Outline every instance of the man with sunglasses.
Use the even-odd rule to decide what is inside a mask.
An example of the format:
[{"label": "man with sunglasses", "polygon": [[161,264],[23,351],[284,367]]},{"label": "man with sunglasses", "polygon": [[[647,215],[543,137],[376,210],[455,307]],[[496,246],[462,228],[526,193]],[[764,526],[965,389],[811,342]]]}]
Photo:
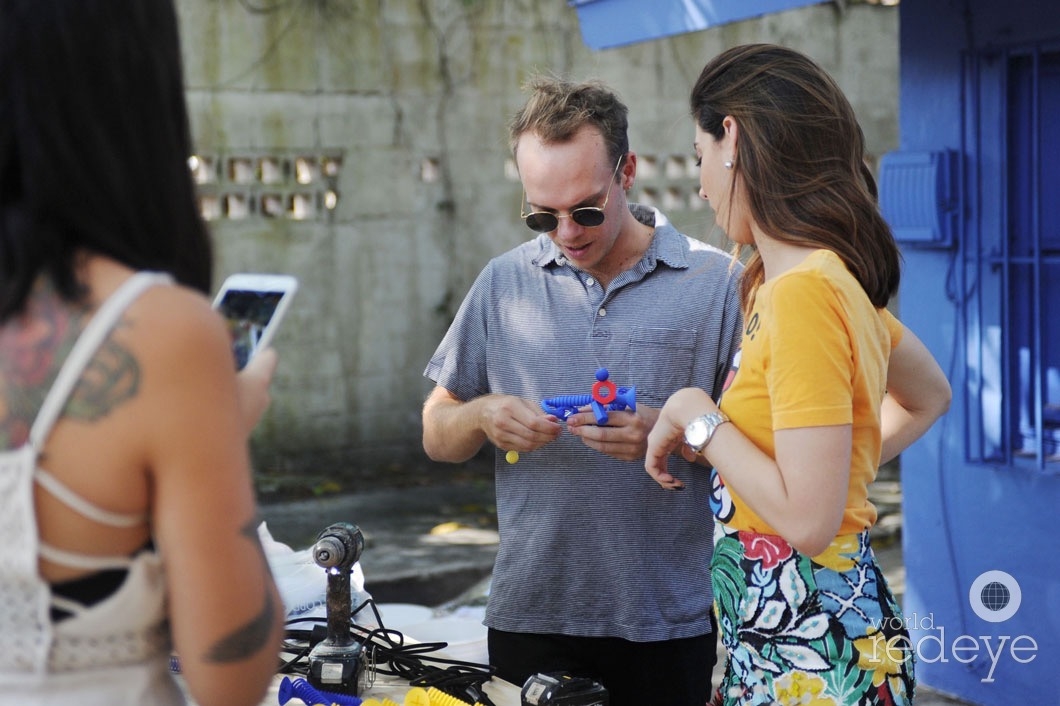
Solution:
[{"label": "man with sunglasses", "polygon": [[[709,474],[692,473],[688,463],[674,455],[669,470],[686,484],[682,493],[664,491],[642,472],[646,438],[669,394],[692,384],[720,395],[739,345],[741,321],[737,288],[738,267],[726,253],[677,232],[659,211],[626,201],[636,175],[637,157],[628,147],[626,106],[604,84],[539,77],[528,82],[529,100],[510,122],[511,145],[524,190],[521,218],[538,236],[491,260],[475,281],[424,374],[437,384],[423,407],[424,447],[431,459],[450,462],[468,461],[488,442],[494,446],[500,542],[486,614],[490,661],[502,678],[520,685],[536,673],[561,672],[595,679],[608,689],[611,705],[702,706],[708,700],[716,647],[711,618],[710,566],[713,525]],[[543,411],[541,400],[559,395],[589,393],[598,368],[606,368],[614,386],[635,386],[635,410],[610,411],[602,426],[588,406],[563,421]]]}]

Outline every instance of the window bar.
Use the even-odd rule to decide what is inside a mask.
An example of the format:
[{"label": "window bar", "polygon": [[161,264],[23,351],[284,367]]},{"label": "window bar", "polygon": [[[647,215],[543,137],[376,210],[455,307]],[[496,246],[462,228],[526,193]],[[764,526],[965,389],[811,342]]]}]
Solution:
[{"label": "window bar", "polygon": [[[963,385],[966,419],[964,434],[964,446],[968,461],[983,462],[985,455],[985,439],[982,403],[983,393],[983,341],[981,311],[973,312],[968,310],[979,302],[979,297],[964,298],[968,280],[979,281],[981,238],[978,196],[969,199],[969,214],[962,213],[962,220],[966,218],[969,225],[966,235],[958,240],[960,271],[959,330],[965,332],[964,354],[967,358],[963,370]],[[961,102],[961,154],[967,154],[970,149],[975,149],[977,158],[962,160],[969,172],[969,183],[980,192],[978,148],[979,102],[978,55],[965,53],[963,57],[964,75]],[[975,319],[974,330],[969,322]],[[978,372],[973,379],[972,370]]]},{"label": "window bar", "polygon": [[1044,406],[1046,401],[1043,369],[1044,360],[1042,287],[1042,237],[1040,212],[1041,204],[1041,148],[1042,134],[1040,121],[1041,99],[1040,91],[1041,63],[1041,47],[1035,47],[1032,53],[1031,88],[1031,151],[1030,160],[1031,182],[1030,197],[1032,276],[1032,305],[1031,320],[1033,329],[1031,333],[1033,353],[1031,363],[1031,400],[1035,428],[1036,458],[1038,470],[1045,470]]},{"label": "window bar", "polygon": [[[961,301],[958,305],[961,331],[965,333],[964,365],[965,385],[965,456],[967,460],[983,462],[984,452],[983,403],[983,330],[976,325],[975,341],[967,340],[972,331],[970,322],[975,316],[968,310],[979,299],[975,298],[964,299],[968,283],[961,283]],[[961,85],[961,91],[967,91],[969,101],[961,100],[961,129],[960,140],[961,154],[967,154],[975,143],[977,134],[979,96],[976,78],[977,61],[975,56],[967,53],[962,56],[965,72],[965,80]],[[976,254],[980,240],[978,222],[978,196],[969,198],[969,213],[961,213],[962,222],[968,223],[967,235],[958,241],[961,280],[969,279],[969,267],[973,268],[971,279],[978,282],[978,266]],[[964,163],[968,165],[969,180],[975,190],[979,192],[979,178],[978,159],[964,159]],[[974,381],[969,380],[972,364],[979,373]],[[978,351],[978,360],[969,360],[970,351]]]},{"label": "window bar", "polygon": [[[972,126],[976,157],[973,161],[975,172],[974,181],[976,192],[972,199],[975,211],[972,269],[976,294],[972,299],[976,338],[973,352],[975,368],[978,377],[976,382],[975,415],[977,422],[978,447],[977,462],[1004,463],[1008,461],[1005,427],[1005,403],[1000,405],[996,439],[991,439],[987,436],[985,398],[988,376],[994,376],[995,370],[985,370],[987,360],[985,349],[990,344],[988,323],[984,303],[984,283],[995,265],[992,261],[993,243],[987,243],[983,220],[984,191],[982,161],[984,157],[984,143],[988,140],[984,130],[983,79],[985,57],[982,53],[977,53],[972,56],[973,122]],[[999,366],[992,381],[1004,392],[1004,340],[998,340],[995,363]],[[1004,331],[1003,326],[999,326],[1000,332]]]},{"label": "window bar", "polygon": [[[1011,318],[1009,314],[1012,304],[1012,276],[1013,259],[1010,246],[1011,228],[1009,219],[1010,203],[1010,174],[1004,174],[999,180],[1000,263],[1001,267],[1000,304],[999,321],[1001,336],[1001,387],[1004,396],[1001,408],[1001,430],[1002,462],[1009,466],[1013,462],[1015,443],[1015,434],[1013,430],[1013,399],[1018,400],[1018,395],[1012,396],[1015,390],[1012,370],[1014,357],[1013,338],[1010,327]],[[1010,164],[1009,153],[1009,113],[1007,109],[998,110],[998,133],[996,137],[1001,148],[1001,166],[1006,167]],[[1010,87],[1008,68],[1011,64],[1012,58],[1010,51],[1004,51],[1001,56],[1000,86],[997,96],[1007,103]]]}]

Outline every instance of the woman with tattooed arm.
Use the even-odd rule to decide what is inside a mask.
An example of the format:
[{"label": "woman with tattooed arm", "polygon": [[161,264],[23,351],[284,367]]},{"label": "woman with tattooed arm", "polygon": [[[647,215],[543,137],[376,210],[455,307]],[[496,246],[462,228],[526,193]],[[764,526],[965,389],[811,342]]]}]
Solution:
[{"label": "woman with tattooed arm", "polygon": [[182,704],[186,697],[168,670],[171,649],[179,654],[188,692],[200,706],[258,704],[277,667],[283,608],[259,543],[247,437],[266,407],[276,354],[265,350],[237,377],[225,325],[209,304],[213,254],[196,206],[187,160],[191,152],[176,15],[171,0],[0,0],[0,616],[0,704]]}]

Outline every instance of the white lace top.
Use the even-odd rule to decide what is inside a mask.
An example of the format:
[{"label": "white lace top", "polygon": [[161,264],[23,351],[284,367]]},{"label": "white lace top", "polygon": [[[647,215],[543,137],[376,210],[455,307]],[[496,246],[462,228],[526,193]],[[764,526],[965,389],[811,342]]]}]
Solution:
[{"label": "white lace top", "polygon": [[[0,452],[0,704],[74,704],[78,706],[132,704],[184,704],[186,699],[168,671],[170,644],[163,565],[156,551],[146,549],[135,556],[88,556],[54,548],[40,541],[34,511],[34,493],[36,484],[68,506],[70,510],[105,525],[124,527],[142,524],[147,518],[113,513],[90,504],[38,466],[38,455],[83,371],[126,308],[148,287],[173,281],[166,274],[144,272],[129,278],[101,307],[79,337],[36,417],[26,444],[15,451]],[[38,562],[41,555],[59,564],[90,569],[126,568],[129,572],[119,590],[89,608],[52,594],[49,584],[39,576]],[[67,611],[72,616],[55,624],[49,616],[52,606]]]}]

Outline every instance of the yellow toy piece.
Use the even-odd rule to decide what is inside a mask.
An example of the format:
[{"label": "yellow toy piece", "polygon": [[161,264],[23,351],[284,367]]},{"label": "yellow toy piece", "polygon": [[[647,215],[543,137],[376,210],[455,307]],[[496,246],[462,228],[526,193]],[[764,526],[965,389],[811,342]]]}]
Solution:
[{"label": "yellow toy piece", "polygon": [[403,706],[431,706],[431,700],[427,690],[419,687],[412,687],[407,693],[404,699]]},{"label": "yellow toy piece", "polygon": [[395,702],[389,698],[385,698],[381,701],[374,698],[369,698],[364,700],[363,699],[361,706],[400,706]]},{"label": "yellow toy piece", "polygon": [[434,687],[430,687],[427,692],[430,700],[430,706],[473,706],[467,702],[452,696]]},{"label": "yellow toy piece", "polygon": [[519,458],[519,453],[514,450],[510,450],[506,453],[505,460],[510,464],[514,464],[518,462]]}]

